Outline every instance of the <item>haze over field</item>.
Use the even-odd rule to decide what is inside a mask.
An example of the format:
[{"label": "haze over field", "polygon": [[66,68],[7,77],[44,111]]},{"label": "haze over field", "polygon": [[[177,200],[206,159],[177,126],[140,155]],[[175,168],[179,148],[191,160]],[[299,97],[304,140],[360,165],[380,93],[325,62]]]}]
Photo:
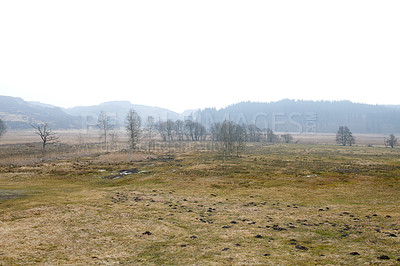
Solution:
[{"label": "haze over field", "polygon": [[0,6],[0,95],[20,97],[28,101],[38,101],[62,107],[70,107],[82,105],[96,105],[106,101],[125,100],[137,104],[162,107],[178,112],[188,109],[211,107],[221,108],[233,103],[244,101],[277,101],[285,98],[311,100],[347,100],[371,104],[400,104],[395,96],[400,86],[399,72],[400,52],[399,18],[400,6],[399,1],[336,1],[332,2],[310,1],[287,1],[281,2],[249,1],[148,1],[142,2],[70,1],[66,2],[50,1],[1,1]]},{"label": "haze over field", "polygon": [[129,1],[79,0],[60,1],[48,0],[0,1],[0,265],[249,265],[398,265],[400,261],[400,147],[400,101],[397,96],[400,88],[400,1],[347,0],[325,1],[204,0],[200,1],[174,0]]},{"label": "haze over field", "polygon": [[10,129],[29,129],[33,123],[45,123],[56,129],[82,129],[95,126],[98,122],[99,115],[104,112],[113,119],[116,128],[122,127],[126,122],[126,117],[130,109],[135,110],[142,119],[144,125],[149,117],[153,117],[158,124],[167,121],[197,121],[209,130],[212,124],[229,120],[239,124],[254,125],[263,130],[269,128],[274,131],[304,133],[334,133],[339,126],[346,125],[352,128],[355,133],[367,133],[371,134],[382,133],[387,134],[400,132],[400,106],[391,106],[358,104],[347,101],[305,101],[285,100],[267,103],[255,102],[244,102],[233,104],[221,109],[207,108],[200,110],[189,110],[183,113],[177,113],[167,109],[155,107],[133,104],[128,101],[113,101],[91,106],[83,106],[65,109],[35,102],[27,102],[20,98],[5,96],[0,96],[0,117]]}]

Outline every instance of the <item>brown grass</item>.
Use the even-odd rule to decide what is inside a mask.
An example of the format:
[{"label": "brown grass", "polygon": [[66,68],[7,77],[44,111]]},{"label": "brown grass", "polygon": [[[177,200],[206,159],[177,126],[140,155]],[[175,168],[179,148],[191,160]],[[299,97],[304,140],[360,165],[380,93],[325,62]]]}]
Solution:
[{"label": "brown grass", "polygon": [[[118,152],[106,154],[80,156],[25,165],[0,165],[0,264],[143,264],[147,265],[206,264],[267,264],[275,265],[346,264],[395,264],[400,255],[400,218],[399,203],[400,149],[306,145],[250,145],[240,158],[229,158],[226,169],[222,170],[219,154],[210,152],[160,153],[149,156],[145,153],[137,154],[134,162],[129,163],[129,154]],[[117,174],[120,170],[136,168],[142,172],[111,180],[103,177]],[[378,259],[382,255],[390,256],[390,261]],[[356,251],[361,255],[349,255]]]}]

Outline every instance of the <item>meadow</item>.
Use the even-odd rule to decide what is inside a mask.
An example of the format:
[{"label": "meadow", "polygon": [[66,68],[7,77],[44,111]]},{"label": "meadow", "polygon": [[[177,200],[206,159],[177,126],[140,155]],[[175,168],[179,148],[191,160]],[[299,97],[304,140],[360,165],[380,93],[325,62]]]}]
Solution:
[{"label": "meadow", "polygon": [[90,265],[98,264],[191,265],[235,265],[252,264],[275,265],[311,265],[400,264],[400,149],[363,145],[351,147],[343,147],[327,143],[319,144],[304,141],[297,144],[250,143],[239,157],[231,156],[223,169],[221,165],[221,154],[200,143],[194,149],[183,149],[177,144],[171,144],[165,149],[149,152],[143,150],[136,153],[133,163],[129,161],[129,154],[120,148],[106,154],[99,148],[79,150],[71,144],[64,145],[70,149],[68,155],[61,156],[62,148],[53,149],[46,160],[37,160],[38,152],[28,152],[38,147],[8,142],[0,147],[0,265],[29,264],[67,264]]}]

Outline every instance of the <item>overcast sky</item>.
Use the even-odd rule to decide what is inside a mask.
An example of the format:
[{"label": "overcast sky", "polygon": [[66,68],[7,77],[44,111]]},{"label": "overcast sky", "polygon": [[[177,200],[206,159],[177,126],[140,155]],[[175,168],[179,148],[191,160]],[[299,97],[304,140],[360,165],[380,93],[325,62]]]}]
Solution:
[{"label": "overcast sky", "polygon": [[320,1],[217,1],[164,1],[83,1],[25,1],[3,0],[0,4],[0,95],[14,96],[64,107],[91,105],[113,100],[127,100],[133,103],[163,107],[176,111],[195,108],[214,107],[218,108],[241,101],[276,101],[284,98],[314,100],[338,100],[345,99],[373,104],[400,104],[400,59],[400,1]]}]

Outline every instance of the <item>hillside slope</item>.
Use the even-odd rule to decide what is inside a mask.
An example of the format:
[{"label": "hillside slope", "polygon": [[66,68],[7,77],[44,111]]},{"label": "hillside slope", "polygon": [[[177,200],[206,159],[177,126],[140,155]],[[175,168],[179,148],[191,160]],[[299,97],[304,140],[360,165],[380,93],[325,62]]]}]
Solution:
[{"label": "hillside slope", "polygon": [[70,108],[64,110],[69,114],[75,116],[81,116],[84,122],[89,126],[96,122],[98,116],[102,111],[106,113],[113,118],[113,119],[118,124],[115,126],[120,126],[124,124],[125,117],[130,109],[132,109],[136,111],[142,119],[144,123],[148,116],[153,116],[157,120],[165,120],[170,119],[175,120],[181,118],[181,115],[166,109],[162,108],[148,106],[133,104],[128,101],[109,101],[111,102],[100,103],[102,104],[91,106],[81,106]]},{"label": "hillside slope", "polygon": [[196,119],[206,126],[210,125],[214,122],[221,122],[226,119],[234,121],[238,123],[255,124],[262,129],[270,128],[274,131],[285,132],[304,132],[313,133],[315,132],[328,133],[336,132],[339,126],[346,125],[355,133],[382,133],[386,134],[395,133],[400,133],[400,109],[395,106],[372,105],[355,103],[348,101],[308,101],[282,100],[282,101],[266,103],[256,102],[245,102],[234,104],[222,109],[218,110],[214,108],[210,108],[197,112]]},{"label": "hillside slope", "polygon": [[20,98],[7,96],[0,96],[0,118],[4,120],[8,128],[13,129],[28,129],[32,123],[46,123],[53,128],[65,129],[78,128],[81,124],[81,118],[70,115],[66,113],[59,107],[47,107],[39,104],[27,102]]},{"label": "hillside slope", "polygon": [[171,120],[183,119],[183,115],[171,111],[163,108],[132,104],[127,101],[116,101],[106,102],[98,105],[90,106],[81,106],[65,109],[38,102],[26,102],[22,98],[6,96],[0,96],[0,117],[6,124],[9,129],[28,129],[32,123],[46,123],[54,129],[82,129],[96,125],[98,116],[102,111],[107,113],[115,123],[115,127],[123,126],[125,118],[129,110],[132,109],[139,113],[144,123],[148,116],[152,116],[157,120],[162,120],[173,119]]}]

